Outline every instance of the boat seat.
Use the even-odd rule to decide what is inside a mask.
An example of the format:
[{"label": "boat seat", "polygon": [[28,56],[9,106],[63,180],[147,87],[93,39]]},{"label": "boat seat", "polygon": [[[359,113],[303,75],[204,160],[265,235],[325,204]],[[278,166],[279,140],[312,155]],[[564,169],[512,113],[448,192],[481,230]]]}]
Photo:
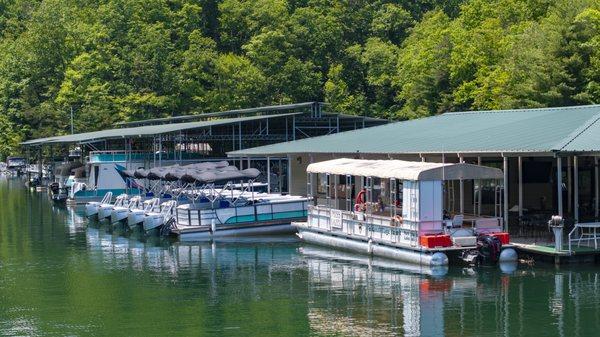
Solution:
[{"label": "boat seat", "polygon": [[447,229],[448,228],[461,228],[463,224],[464,219],[464,215],[462,214],[456,214],[451,221],[445,221]]}]

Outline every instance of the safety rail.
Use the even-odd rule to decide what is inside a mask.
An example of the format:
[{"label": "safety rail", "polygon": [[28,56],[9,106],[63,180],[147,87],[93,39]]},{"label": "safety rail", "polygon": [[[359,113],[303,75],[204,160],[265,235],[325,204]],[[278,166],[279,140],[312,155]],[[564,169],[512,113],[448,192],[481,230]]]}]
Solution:
[{"label": "safety rail", "polygon": [[[413,246],[418,246],[419,226],[419,222],[411,221],[407,220],[399,221],[393,218],[389,218],[361,213],[345,211],[318,206],[310,206],[308,214],[307,226],[331,232],[340,232],[344,234],[371,239],[376,239],[393,243],[401,243]],[[363,215],[364,219],[360,219]]]},{"label": "safety rail", "polygon": [[[597,229],[600,229],[600,222],[591,222],[589,223],[576,223],[573,229],[569,232],[568,237],[568,246],[569,252],[572,252],[572,243],[576,241],[579,247],[582,241],[594,241],[594,248],[598,250],[598,240],[600,240],[600,234]],[[576,231],[580,233],[578,238],[572,238],[572,236]]]},{"label": "safety rail", "polygon": [[[214,209],[210,208],[202,209],[177,208],[176,212],[178,224],[186,226],[210,226],[213,218],[217,224],[244,223],[248,222],[269,221],[283,219],[294,219],[306,217],[308,206],[308,199],[300,199],[280,202],[274,202],[244,206],[229,207]],[[295,204],[301,207],[293,208],[287,207]],[[219,218],[219,213],[223,213],[224,219]]]},{"label": "safety rail", "polygon": [[112,150],[110,151],[91,151],[89,154],[89,163],[95,163],[124,162],[134,160],[143,160],[152,156],[152,153],[137,151]]},{"label": "safety rail", "polygon": [[113,193],[109,191],[103,197],[100,202],[100,204],[106,204],[110,203],[112,199]]}]

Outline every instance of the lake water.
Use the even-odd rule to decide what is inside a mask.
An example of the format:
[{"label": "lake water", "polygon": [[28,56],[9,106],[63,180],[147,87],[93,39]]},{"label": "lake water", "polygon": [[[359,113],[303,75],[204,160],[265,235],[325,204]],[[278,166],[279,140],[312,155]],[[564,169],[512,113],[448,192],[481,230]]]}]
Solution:
[{"label": "lake water", "polygon": [[420,336],[488,336],[511,335],[560,336],[596,336],[600,334],[600,268],[594,266],[556,269],[552,266],[520,266],[514,271],[502,272],[499,268],[431,270],[339,252],[300,243],[293,237],[259,238],[240,241],[188,244],[124,233],[122,229],[111,230],[106,224],[89,223],[81,210],[53,206],[45,193],[37,193],[24,188],[22,180],[0,179],[0,335],[139,336]]}]

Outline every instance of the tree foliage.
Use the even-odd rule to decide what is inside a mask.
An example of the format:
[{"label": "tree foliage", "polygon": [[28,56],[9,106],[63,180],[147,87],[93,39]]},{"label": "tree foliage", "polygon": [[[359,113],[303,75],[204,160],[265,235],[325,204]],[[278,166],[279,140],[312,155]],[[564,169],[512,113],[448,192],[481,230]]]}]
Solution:
[{"label": "tree foliage", "polygon": [[333,111],[396,119],[409,119],[458,110],[536,107],[600,103],[600,6],[598,0],[352,0],[2,0],[0,6],[0,154],[5,155],[18,150],[18,143],[25,139],[69,132],[69,110],[75,113],[75,131],[80,132],[108,127],[114,122],[301,101],[325,100]]}]

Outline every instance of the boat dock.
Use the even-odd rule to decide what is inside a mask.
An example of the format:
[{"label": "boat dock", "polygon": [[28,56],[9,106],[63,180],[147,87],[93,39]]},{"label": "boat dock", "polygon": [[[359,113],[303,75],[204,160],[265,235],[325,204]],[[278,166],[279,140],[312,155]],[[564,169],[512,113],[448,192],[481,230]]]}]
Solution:
[{"label": "boat dock", "polygon": [[553,243],[545,244],[537,244],[513,243],[513,245],[519,255],[519,258],[524,259],[531,258],[536,262],[560,264],[571,264],[596,263],[600,261],[600,250],[588,246],[572,247],[570,252],[567,245],[563,245],[563,249],[557,252]]}]

